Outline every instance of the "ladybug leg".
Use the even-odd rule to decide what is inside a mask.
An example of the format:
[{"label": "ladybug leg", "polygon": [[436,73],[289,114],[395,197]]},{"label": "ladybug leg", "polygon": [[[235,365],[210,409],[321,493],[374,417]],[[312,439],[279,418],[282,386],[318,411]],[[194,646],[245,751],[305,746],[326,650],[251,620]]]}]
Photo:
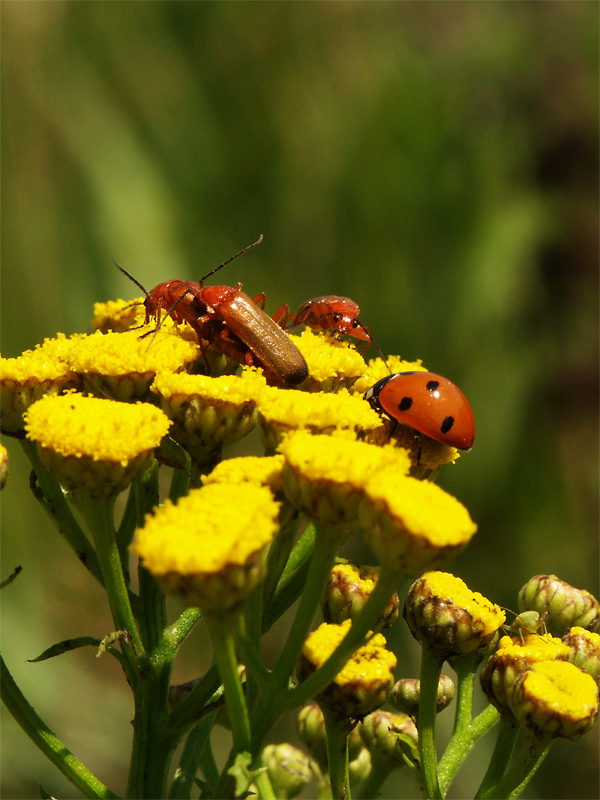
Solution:
[{"label": "ladybug leg", "polygon": [[422,441],[421,436],[419,432],[415,432],[415,441],[416,441],[418,445],[417,462],[417,466],[420,466],[420,462],[422,454]]}]

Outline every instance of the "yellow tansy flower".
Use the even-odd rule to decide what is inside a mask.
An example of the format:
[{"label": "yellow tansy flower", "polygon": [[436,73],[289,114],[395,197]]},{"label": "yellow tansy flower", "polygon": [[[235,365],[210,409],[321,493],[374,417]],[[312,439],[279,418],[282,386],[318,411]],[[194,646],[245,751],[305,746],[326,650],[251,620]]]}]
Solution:
[{"label": "yellow tansy flower", "polygon": [[288,435],[283,441],[279,449],[287,461],[284,471],[284,490],[291,502],[311,516],[329,525],[354,525],[358,523],[359,508],[365,487],[373,475],[386,467],[392,468],[397,477],[407,473],[410,461],[403,451],[393,447],[378,447],[361,442],[320,435],[313,436],[309,432],[300,430]]},{"label": "yellow tansy flower", "polygon": [[148,467],[153,457],[153,450],[168,431],[170,422],[160,410],[147,404],[130,404],[84,396],[70,392],[61,396],[47,396],[30,407],[25,416],[27,436],[37,443],[41,459],[49,470],[70,490],[82,489],[92,496],[109,496],[124,489],[134,478]]},{"label": "yellow tansy flower", "polygon": [[570,652],[567,660],[589,674],[595,680],[597,684],[600,683],[600,634],[589,631],[581,627],[577,626],[571,628],[562,638],[563,643],[569,646]]},{"label": "yellow tansy flower", "polygon": [[226,459],[219,464],[207,475],[202,477],[202,483],[206,485],[214,483],[243,483],[247,482],[268,487],[276,495],[282,492],[283,478],[282,473],[285,459],[280,454],[270,457],[242,457]]},{"label": "yellow tansy flower", "polygon": [[418,641],[426,644],[445,658],[472,652],[486,647],[506,620],[505,612],[479,593],[471,591],[461,579],[445,572],[428,572],[412,584],[405,602],[404,615],[412,634]]},{"label": "yellow tansy flower", "polygon": [[247,483],[239,484],[213,484],[192,490],[176,504],[168,501],[152,515],[147,516],[143,527],[137,530],[131,550],[140,556],[144,565],[160,582],[167,593],[181,596],[188,605],[197,606],[216,615],[228,612],[238,606],[264,575],[265,549],[276,533],[279,506],[268,489]]},{"label": "yellow tansy flower", "polygon": [[48,394],[57,394],[70,388],[78,388],[81,381],[69,364],[69,352],[85,335],[76,335],[70,338],[59,333],[54,339],[47,339],[33,350],[26,351],[18,358],[0,358],[0,387],[1,425],[3,433],[21,438],[25,436],[23,414],[30,405]]},{"label": "yellow tansy flower", "polygon": [[259,397],[259,417],[266,446],[271,450],[275,450],[282,440],[284,435],[290,431],[305,428],[314,433],[330,433],[336,430],[349,430],[355,434],[381,426],[381,420],[375,411],[361,398],[356,397],[343,390],[336,394],[320,392],[311,394],[297,390],[288,390],[266,387]]},{"label": "yellow tansy flower", "polygon": [[103,334],[99,331],[80,340],[70,353],[70,362],[73,370],[82,375],[84,388],[89,392],[102,397],[111,397],[120,401],[147,400],[149,396],[149,387],[157,373],[163,371],[175,372],[185,369],[191,369],[200,357],[201,351],[198,342],[181,337],[174,329],[162,329],[157,333],[140,339],[140,331],[110,332]]},{"label": "yellow tansy flower", "polygon": [[201,464],[210,464],[218,458],[222,448],[237,441],[253,429],[257,422],[256,399],[267,383],[261,373],[253,369],[246,369],[241,376],[222,376],[214,378],[201,375],[189,375],[185,373],[160,373],[152,385],[152,392],[158,396],[161,408],[173,421],[171,436],[188,450],[193,460]]},{"label": "yellow tansy flower", "polygon": [[530,668],[533,664],[545,661],[566,660],[569,655],[569,647],[558,639],[548,634],[530,634],[524,636],[522,642],[520,637],[505,636],[500,639],[496,653],[492,655],[482,672],[480,677],[482,687],[490,702],[502,713],[511,714],[507,697],[507,691],[521,673]]},{"label": "yellow tansy flower", "polygon": [[364,374],[366,367],[364,360],[354,347],[327,334],[321,333],[313,333],[310,329],[305,329],[300,336],[293,335],[289,336],[305,358],[309,371],[309,378],[303,382],[302,387],[303,391],[314,391],[335,392],[342,388],[349,388]]},{"label": "yellow tansy flower", "polygon": [[146,312],[143,303],[145,298],[137,298],[131,301],[122,300],[110,301],[103,303],[98,301],[94,305],[94,315],[92,321],[92,327],[94,331],[98,330],[105,334],[110,331],[123,332],[135,325],[141,326],[145,319]]},{"label": "yellow tansy flower", "polygon": [[423,365],[421,359],[414,362],[410,362],[403,360],[400,356],[390,355],[385,362],[379,357],[368,361],[367,368],[362,376],[353,385],[351,391],[358,394],[363,394],[377,382],[392,373],[397,373],[411,371],[428,371]]},{"label": "yellow tansy flower", "polygon": [[365,499],[361,506],[361,521],[367,542],[382,563],[404,574],[413,574],[447,564],[461,552],[475,534],[477,527],[462,504],[435,484],[410,477],[400,478],[395,470],[382,470],[369,481],[365,488]]},{"label": "yellow tansy flower", "polygon": [[[316,698],[319,704],[330,712],[345,718],[361,718],[382,705],[393,685],[393,672],[397,664],[396,656],[386,648],[386,641],[382,634],[375,634],[368,642],[354,653],[328,687]],[[303,648],[298,670],[299,679],[303,681],[328,659],[351,628],[351,619],[339,625],[323,624],[309,636]]]},{"label": "yellow tansy flower", "polygon": [[550,661],[533,664],[530,669],[522,673],[509,689],[508,702],[518,722],[538,736],[547,737],[561,737],[575,740],[588,731],[594,723],[598,713],[598,689],[592,677],[568,662]]}]

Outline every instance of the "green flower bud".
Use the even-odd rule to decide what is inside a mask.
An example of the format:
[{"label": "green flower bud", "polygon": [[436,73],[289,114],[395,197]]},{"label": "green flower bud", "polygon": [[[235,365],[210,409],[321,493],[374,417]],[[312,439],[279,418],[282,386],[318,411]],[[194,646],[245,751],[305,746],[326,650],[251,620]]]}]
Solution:
[{"label": "green flower bud", "polygon": [[[402,712],[411,716],[417,717],[420,699],[420,681],[416,679],[405,678],[399,680],[394,686],[387,700],[397,709]],[[441,675],[439,680],[436,704],[436,713],[439,713],[447,707],[453,699],[455,694],[455,687],[451,678],[445,675]]]},{"label": "green flower bud", "polygon": [[565,635],[562,639],[563,643],[570,647],[570,652],[567,660],[587,673],[595,680],[597,684],[600,683],[600,634],[587,631],[580,627],[572,627]]},{"label": "green flower bud", "polygon": [[400,734],[406,736],[413,741],[416,749],[418,745],[418,731],[412,718],[405,714],[377,710],[368,715],[359,726],[362,739],[371,753],[373,764],[379,765],[385,762],[387,769],[396,768],[405,764],[401,750],[408,746],[399,739]]},{"label": "green flower bud", "polygon": [[324,716],[318,704],[314,702],[310,702],[303,707],[299,713],[297,721],[297,731],[300,739],[313,758],[324,772],[327,770],[327,753],[326,736]]},{"label": "green flower bud", "polygon": [[600,605],[597,599],[587,591],[578,589],[561,580],[554,575],[537,575],[531,579],[520,589],[518,602],[520,611],[537,611],[545,623],[549,633],[555,636],[562,636],[570,627],[577,626],[590,630],[597,626],[600,615]]},{"label": "green flower bud", "polygon": [[266,746],[262,753],[263,765],[267,767],[270,780],[276,796],[285,800],[296,796],[312,778],[312,773],[309,762],[309,757],[301,750],[287,743]]},{"label": "green flower bud", "polygon": [[371,771],[372,766],[371,755],[369,751],[366,747],[362,747],[355,759],[350,760],[348,765],[350,784],[353,785],[360,783],[368,777]]}]

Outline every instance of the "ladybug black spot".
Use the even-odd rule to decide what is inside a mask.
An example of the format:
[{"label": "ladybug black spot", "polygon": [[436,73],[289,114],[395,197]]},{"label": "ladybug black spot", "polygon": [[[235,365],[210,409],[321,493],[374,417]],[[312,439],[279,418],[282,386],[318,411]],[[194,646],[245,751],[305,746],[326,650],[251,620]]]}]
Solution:
[{"label": "ladybug black spot", "polygon": [[451,416],[449,416],[444,419],[440,429],[443,434],[445,434],[449,432],[453,426],[455,419]]},{"label": "ladybug black spot", "polygon": [[398,406],[399,410],[403,412],[406,411],[411,408],[413,401],[411,397],[404,397],[401,401]]},{"label": "ladybug black spot", "polygon": [[439,381],[433,380],[432,380],[427,383],[426,387],[428,391],[432,392],[436,391],[439,387]]}]

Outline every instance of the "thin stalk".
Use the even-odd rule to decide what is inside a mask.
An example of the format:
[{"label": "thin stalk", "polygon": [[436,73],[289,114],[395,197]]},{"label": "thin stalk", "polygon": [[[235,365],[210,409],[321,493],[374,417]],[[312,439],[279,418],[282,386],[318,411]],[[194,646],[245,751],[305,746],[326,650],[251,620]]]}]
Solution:
[{"label": "thin stalk", "polygon": [[41,751],[57,768],[86,798],[119,798],[102,783],[85,767],[47,726],[24,697],[5,664],[4,660],[0,657],[2,699],[10,713],[33,742]]},{"label": "thin stalk", "polygon": [[538,740],[533,736],[528,736],[518,757],[512,767],[499,782],[484,791],[479,790],[475,797],[484,800],[488,798],[505,798],[511,800],[520,796],[548,753],[555,740],[548,738]]},{"label": "thin stalk", "polygon": [[513,715],[507,713],[500,716],[500,724],[497,741],[485,775],[477,793],[476,797],[484,797],[487,792],[493,787],[500,782],[509,764],[515,745],[520,728]]},{"label": "thin stalk", "polygon": [[420,676],[420,697],[418,719],[420,764],[427,797],[431,799],[441,800],[442,796],[437,775],[437,757],[435,744],[436,701],[440,674],[444,659],[427,645],[423,643]]},{"label": "thin stalk", "polygon": [[191,797],[191,793],[204,751],[209,742],[212,729],[218,712],[213,712],[194,727],[188,736],[185,743],[179,764],[175,772],[168,796],[171,800],[183,800]]},{"label": "thin stalk", "polygon": [[332,800],[350,800],[351,795],[350,790],[348,763],[348,736],[352,727],[346,719],[341,719],[330,713],[326,709],[322,709],[324,715],[327,746],[328,768]]}]

